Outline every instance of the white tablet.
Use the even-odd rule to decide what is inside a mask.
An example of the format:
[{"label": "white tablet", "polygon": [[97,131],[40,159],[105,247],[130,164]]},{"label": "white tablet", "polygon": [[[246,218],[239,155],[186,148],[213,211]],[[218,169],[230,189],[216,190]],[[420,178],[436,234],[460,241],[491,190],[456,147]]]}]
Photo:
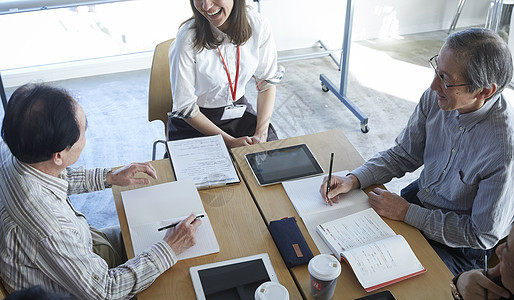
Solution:
[{"label": "white tablet", "polygon": [[260,186],[264,186],[279,183],[285,181],[306,177],[323,174],[324,172],[320,165],[306,144],[302,144],[270,150],[254,153],[245,154],[245,158]]},{"label": "white tablet", "polygon": [[277,277],[267,253],[264,253],[215,263],[196,266],[189,269],[197,299],[216,300],[220,299],[229,300],[254,299],[255,290],[263,283],[269,281],[278,282]]}]

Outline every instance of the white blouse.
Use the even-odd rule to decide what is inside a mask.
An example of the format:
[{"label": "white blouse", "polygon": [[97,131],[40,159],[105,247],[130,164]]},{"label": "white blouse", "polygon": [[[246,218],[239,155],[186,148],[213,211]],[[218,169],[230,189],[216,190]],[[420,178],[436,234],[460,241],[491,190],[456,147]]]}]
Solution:
[{"label": "white blouse", "polygon": [[[199,52],[194,49],[194,31],[191,27],[195,20],[190,20],[178,31],[176,39],[171,45],[169,50],[170,68],[170,76],[173,101],[172,115],[186,118],[191,117],[190,113],[195,110],[195,107],[214,108],[222,107],[230,104],[232,100],[228,78],[223,62],[217,49],[204,49]],[[248,9],[247,14],[252,31],[252,35],[246,43],[240,46],[240,61],[239,78],[237,83],[236,100],[242,97],[245,93],[245,86],[253,76],[262,80],[272,79],[277,71],[277,52],[269,22],[260,14]],[[237,48],[223,32],[212,26],[211,27],[215,35],[224,36],[224,42],[218,47],[228,68],[233,85],[236,77]]]}]

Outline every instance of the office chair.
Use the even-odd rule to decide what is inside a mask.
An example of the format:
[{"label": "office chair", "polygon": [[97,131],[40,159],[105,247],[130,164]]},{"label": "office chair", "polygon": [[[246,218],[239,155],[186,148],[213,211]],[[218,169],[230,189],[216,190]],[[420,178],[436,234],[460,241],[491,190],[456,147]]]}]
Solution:
[{"label": "office chair", "polygon": [[[170,46],[174,39],[170,39],[159,44],[155,48],[151,70],[149,87],[148,110],[148,121],[161,120],[164,124],[165,132],[165,136],[167,136],[167,113],[171,110],[173,101],[172,99],[170,78],[169,59],[168,54]],[[166,139],[164,140],[157,140],[153,143],[152,160],[155,160],[156,150],[156,145],[159,143],[165,143]]]},{"label": "office chair", "polygon": [[6,290],[4,286],[3,285],[2,280],[0,280],[0,299],[4,299],[9,295]]}]

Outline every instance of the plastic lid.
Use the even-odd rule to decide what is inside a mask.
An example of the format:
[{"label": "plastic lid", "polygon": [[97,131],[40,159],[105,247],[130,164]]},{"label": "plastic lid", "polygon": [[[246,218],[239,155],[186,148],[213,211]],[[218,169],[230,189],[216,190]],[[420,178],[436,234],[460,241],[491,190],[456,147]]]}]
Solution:
[{"label": "plastic lid", "polygon": [[255,293],[255,300],[289,300],[289,294],[286,288],[282,284],[275,282],[270,281],[262,283],[256,290]]},{"label": "plastic lid", "polygon": [[327,281],[333,280],[339,276],[341,272],[341,266],[338,260],[334,256],[327,254],[319,254],[310,260],[308,266],[309,273],[314,277],[320,280]]}]

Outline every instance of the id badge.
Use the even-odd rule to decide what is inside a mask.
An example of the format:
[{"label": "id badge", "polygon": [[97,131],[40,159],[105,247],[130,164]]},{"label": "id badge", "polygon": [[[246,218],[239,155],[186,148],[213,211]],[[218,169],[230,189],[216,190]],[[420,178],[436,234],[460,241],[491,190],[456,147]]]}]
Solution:
[{"label": "id badge", "polygon": [[228,120],[232,119],[241,118],[246,110],[246,105],[242,104],[238,105],[230,105],[225,107],[224,110],[221,120]]}]

